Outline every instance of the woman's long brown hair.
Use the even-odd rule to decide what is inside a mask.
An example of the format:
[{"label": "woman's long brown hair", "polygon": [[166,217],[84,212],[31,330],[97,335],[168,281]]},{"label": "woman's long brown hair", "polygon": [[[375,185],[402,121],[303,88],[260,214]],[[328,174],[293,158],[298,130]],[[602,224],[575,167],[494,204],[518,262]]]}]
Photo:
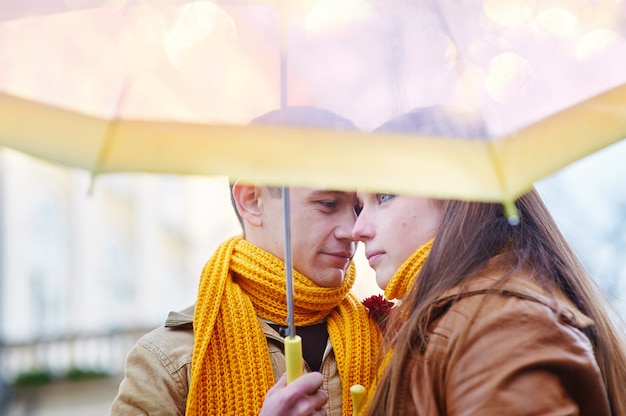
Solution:
[{"label": "woman's long brown hair", "polygon": [[501,204],[458,201],[438,201],[443,204],[444,215],[432,248],[414,286],[392,316],[390,326],[394,327],[394,319],[401,329],[386,340],[386,347],[394,347],[394,354],[382,377],[368,406],[368,415],[393,415],[402,383],[406,382],[405,368],[408,360],[427,334],[431,302],[444,292],[467,281],[504,247],[508,247],[517,254],[517,267],[531,267],[542,286],[549,291],[560,290],[586,315],[594,321],[595,325],[585,332],[591,343],[605,383],[613,415],[626,415],[626,346],[622,332],[623,328],[612,321],[607,310],[608,301],[590,277],[565,240],[537,192],[533,189],[516,201],[520,216],[519,225],[509,225]]}]

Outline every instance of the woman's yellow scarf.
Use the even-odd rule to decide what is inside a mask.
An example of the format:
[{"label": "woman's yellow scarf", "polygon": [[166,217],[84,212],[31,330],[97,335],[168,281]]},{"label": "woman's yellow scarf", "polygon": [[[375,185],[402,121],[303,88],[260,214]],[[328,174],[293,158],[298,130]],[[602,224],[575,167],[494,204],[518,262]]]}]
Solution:
[{"label": "woman's yellow scarf", "polygon": [[390,300],[395,299],[401,299],[415,283],[418,274],[430,252],[434,239],[431,239],[412,254],[393,275],[385,289],[385,297]]},{"label": "woman's yellow scarf", "polygon": [[[412,287],[415,283],[418,275],[431,250],[434,239],[431,239],[412,254],[393,275],[385,289],[384,295],[388,299],[402,299]],[[369,405],[369,401],[373,397],[377,384],[386,368],[391,360],[394,351],[392,347],[385,355],[381,364],[378,370],[376,379],[369,389],[366,402],[360,410],[359,414],[365,414]]]},{"label": "woman's yellow scarf", "polygon": [[[204,267],[201,277],[194,318],[194,344],[189,395],[187,399],[187,415],[258,415],[266,393],[275,383],[266,340],[257,317],[286,326],[287,317],[284,262],[239,237],[234,237],[223,243]],[[332,288],[319,287],[304,276],[294,271],[294,319],[297,326],[310,324],[326,319],[329,336],[334,350],[342,385],[342,413],[349,416],[352,411],[349,388],[354,384],[370,385],[374,379],[381,336],[377,324],[368,317],[367,311],[350,290],[355,280],[355,267],[351,265],[341,286]]]}]

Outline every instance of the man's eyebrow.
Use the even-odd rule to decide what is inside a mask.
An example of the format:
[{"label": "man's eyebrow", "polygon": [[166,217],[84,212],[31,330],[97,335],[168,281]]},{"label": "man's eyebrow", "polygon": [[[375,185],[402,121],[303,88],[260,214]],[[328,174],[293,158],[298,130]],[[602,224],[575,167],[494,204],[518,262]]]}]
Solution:
[{"label": "man's eyebrow", "polygon": [[338,196],[346,196],[350,194],[351,193],[347,191],[333,190],[327,190],[319,189],[321,190],[317,190],[313,191],[312,196],[316,197],[319,196],[325,196],[331,194]]}]

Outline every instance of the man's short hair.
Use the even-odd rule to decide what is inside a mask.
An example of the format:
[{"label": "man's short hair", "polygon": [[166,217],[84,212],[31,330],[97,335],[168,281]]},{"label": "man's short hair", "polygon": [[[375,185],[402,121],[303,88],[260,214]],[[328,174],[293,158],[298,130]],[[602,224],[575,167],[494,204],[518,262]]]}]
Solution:
[{"label": "man's short hair", "polygon": [[[312,106],[289,106],[282,109],[277,109],[263,114],[253,119],[249,125],[283,125],[313,128],[323,128],[336,130],[353,131],[359,130],[352,121],[333,112],[320,108]],[[230,178],[231,202],[236,215],[243,230],[243,220],[238,212],[232,192],[233,185],[237,178]],[[282,188],[278,186],[268,186],[270,196],[274,198],[282,198]]]}]

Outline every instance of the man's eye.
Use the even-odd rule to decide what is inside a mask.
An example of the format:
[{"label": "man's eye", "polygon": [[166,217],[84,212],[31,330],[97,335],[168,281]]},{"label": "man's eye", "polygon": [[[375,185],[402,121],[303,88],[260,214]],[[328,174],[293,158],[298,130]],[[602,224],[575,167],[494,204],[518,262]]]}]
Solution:
[{"label": "man's eye", "polygon": [[388,201],[394,198],[395,196],[396,195],[388,194],[376,194],[376,201],[380,204]]},{"label": "man's eye", "polygon": [[318,202],[326,208],[332,209],[336,208],[338,204],[337,203],[336,201],[320,201]]}]

